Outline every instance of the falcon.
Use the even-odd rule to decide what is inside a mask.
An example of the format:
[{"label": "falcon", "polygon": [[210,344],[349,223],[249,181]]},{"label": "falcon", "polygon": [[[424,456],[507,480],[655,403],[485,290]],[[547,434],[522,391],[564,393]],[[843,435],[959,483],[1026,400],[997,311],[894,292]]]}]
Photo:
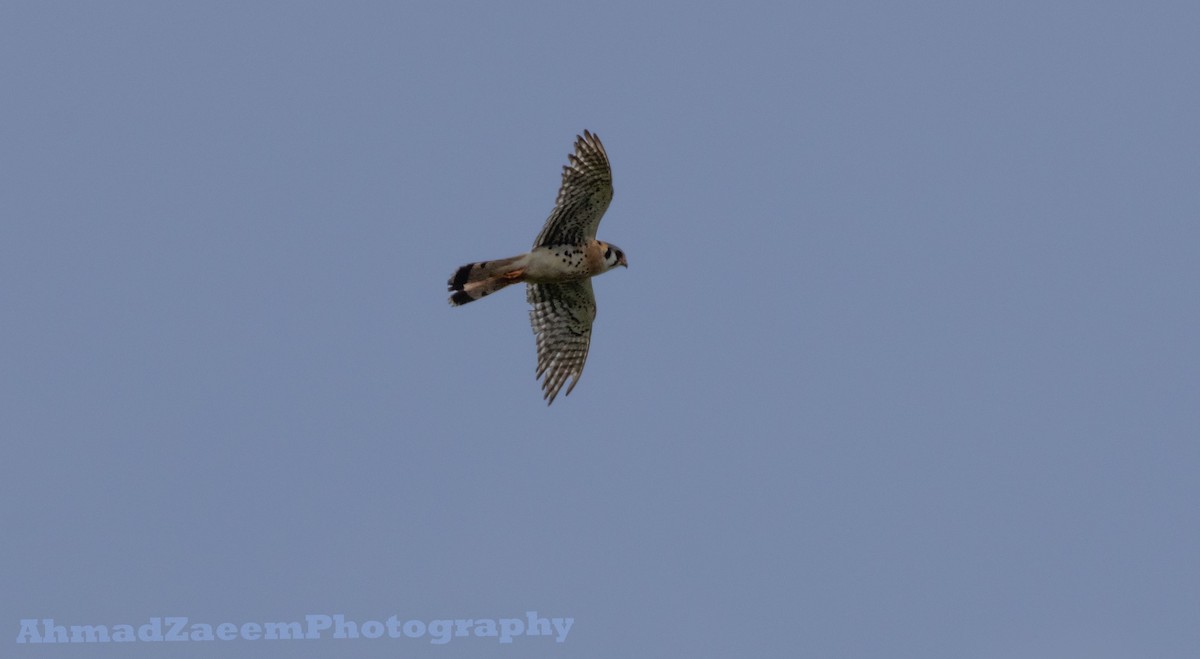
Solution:
[{"label": "falcon", "polygon": [[509,258],[467,264],[460,267],[448,281],[451,306],[461,306],[519,282],[526,282],[526,296],[531,307],[530,318],[537,345],[537,377],[540,381],[547,404],[551,404],[568,379],[570,383],[564,395],[569,395],[579,379],[587,357],[596,307],[591,278],[620,266],[629,267],[624,252],[614,245],[596,239],[597,228],[613,196],[612,175],[606,151],[596,135],[586,130],[576,140],[573,154],[569,154],[555,206],[529,252]]}]

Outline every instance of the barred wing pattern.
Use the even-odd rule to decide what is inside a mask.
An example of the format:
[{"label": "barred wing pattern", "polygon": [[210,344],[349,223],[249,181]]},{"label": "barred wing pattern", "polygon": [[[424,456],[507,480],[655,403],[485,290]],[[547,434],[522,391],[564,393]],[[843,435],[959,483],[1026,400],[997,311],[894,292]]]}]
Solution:
[{"label": "barred wing pattern", "polygon": [[586,130],[582,136],[577,136],[574,153],[568,156],[568,165],[564,166],[562,180],[555,207],[534,243],[535,247],[553,245],[578,245],[596,237],[598,225],[613,196],[612,174],[607,154],[598,137]]},{"label": "barred wing pattern", "polygon": [[572,380],[564,395],[568,395],[578,381],[587,358],[593,321],[596,314],[596,307],[590,278],[563,283],[527,284],[527,300],[531,306],[530,317],[533,330],[536,336],[538,363],[536,377],[542,380],[542,387],[548,404],[552,403],[569,376]]}]

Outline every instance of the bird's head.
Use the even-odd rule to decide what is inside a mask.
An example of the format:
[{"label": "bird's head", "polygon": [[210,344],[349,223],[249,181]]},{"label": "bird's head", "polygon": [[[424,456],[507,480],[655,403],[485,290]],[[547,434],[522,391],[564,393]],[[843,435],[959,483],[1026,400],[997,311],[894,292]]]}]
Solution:
[{"label": "bird's head", "polygon": [[614,245],[602,242],[601,244],[604,248],[603,254],[606,271],[614,268],[618,266],[628,267],[628,263],[625,255],[623,251]]}]

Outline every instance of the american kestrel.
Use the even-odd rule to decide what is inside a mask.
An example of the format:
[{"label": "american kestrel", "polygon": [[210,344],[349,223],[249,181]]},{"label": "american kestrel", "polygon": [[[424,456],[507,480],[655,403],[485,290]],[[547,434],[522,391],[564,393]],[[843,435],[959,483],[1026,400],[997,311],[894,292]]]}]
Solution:
[{"label": "american kestrel", "polygon": [[457,306],[476,300],[517,282],[526,282],[532,328],[536,336],[538,363],[535,377],[541,380],[545,398],[550,405],[568,378],[573,378],[564,395],[569,395],[580,377],[587,356],[596,306],[590,278],[619,266],[628,266],[624,252],[615,246],[596,239],[598,225],[613,196],[612,176],[607,154],[598,137],[586,130],[575,140],[575,153],[568,156],[555,206],[529,253],[509,258],[468,264],[459,268],[448,282],[450,305]]}]

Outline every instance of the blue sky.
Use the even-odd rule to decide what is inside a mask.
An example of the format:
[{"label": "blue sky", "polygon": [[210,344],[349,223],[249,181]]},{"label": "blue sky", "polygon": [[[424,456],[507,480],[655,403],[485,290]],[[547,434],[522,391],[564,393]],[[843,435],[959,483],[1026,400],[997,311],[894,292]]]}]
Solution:
[{"label": "blue sky", "polygon": [[[573,617],[569,637],[490,638],[192,642],[170,646],[172,656],[560,657],[660,656],[1053,657],[1191,657],[1200,641],[1200,369],[1197,247],[1200,243],[1197,9],[1189,3],[786,3],[704,7],[679,3],[9,3],[0,8],[0,308],[0,428],[4,435],[0,626],[14,643],[22,619],[132,626],[167,615],[215,625],[341,614],[352,620]],[[595,280],[599,310],[588,365],[576,390],[547,409],[534,378],[534,342],[519,289],[452,310],[444,282],[459,264],[524,252],[548,215],[573,138],[586,127],[602,136],[613,164],[616,195],[598,235],[625,250],[631,266]],[[164,656],[161,643],[9,647],[12,656]]]}]

